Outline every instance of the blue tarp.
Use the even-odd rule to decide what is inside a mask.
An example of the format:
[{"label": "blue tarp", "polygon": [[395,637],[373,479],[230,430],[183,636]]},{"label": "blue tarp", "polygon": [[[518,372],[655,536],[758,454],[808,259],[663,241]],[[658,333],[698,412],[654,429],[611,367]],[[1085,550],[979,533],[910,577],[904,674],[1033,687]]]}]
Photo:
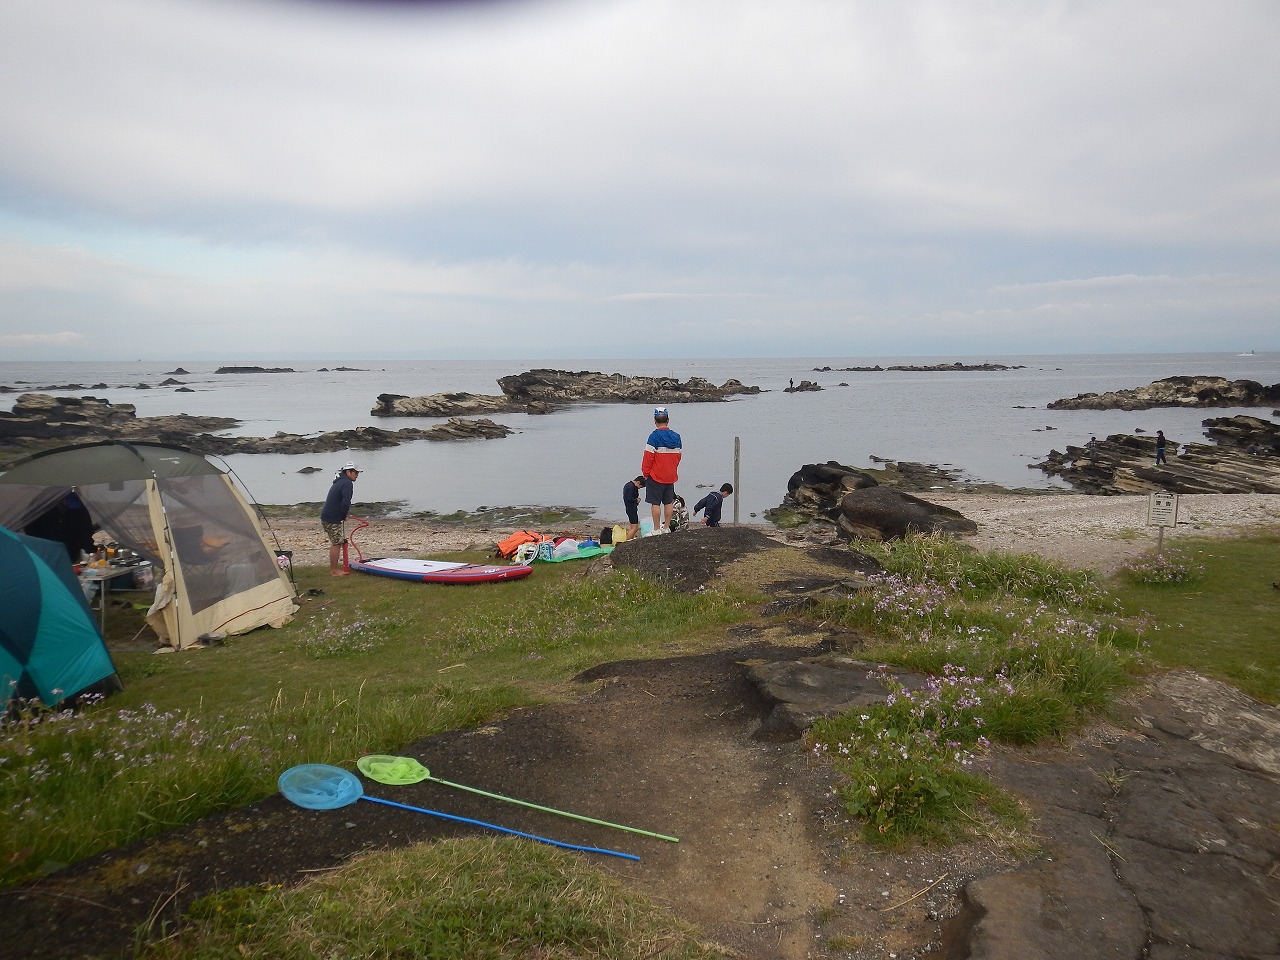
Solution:
[{"label": "blue tarp", "polygon": [[534,559],[538,562],[560,562],[587,558],[611,553],[614,548],[610,545],[608,546],[600,546],[588,548],[581,548],[575,553],[564,556],[554,556],[547,558],[540,556]]}]

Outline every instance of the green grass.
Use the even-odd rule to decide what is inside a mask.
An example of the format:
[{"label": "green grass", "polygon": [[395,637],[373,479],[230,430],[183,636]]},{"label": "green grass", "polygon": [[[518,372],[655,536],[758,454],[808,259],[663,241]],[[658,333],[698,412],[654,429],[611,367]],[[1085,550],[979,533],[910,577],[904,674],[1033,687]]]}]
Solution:
[{"label": "green grass", "polygon": [[1238,539],[1178,538],[1177,549],[1204,569],[1191,583],[1146,584],[1119,577],[1112,588],[1126,615],[1144,617],[1149,626],[1142,639],[1150,656],[1165,666],[1189,668],[1231,683],[1250,695],[1269,704],[1280,704],[1280,592],[1271,585],[1280,579],[1280,532]]},{"label": "green grass", "polygon": [[[270,795],[280,772],[300,762],[322,762],[351,767],[362,754],[390,752],[437,732],[477,725],[503,711],[564,696],[573,675],[600,662],[698,649],[723,637],[722,627],[749,615],[742,600],[722,594],[680,596],[633,573],[586,579],[583,565],[542,565],[526,580],[475,587],[445,587],[355,575],[335,581],[319,568],[298,570],[302,607],[292,624],[228,639],[224,646],[160,655],[143,651],[115,655],[125,690],[77,713],[30,710],[0,730],[0,884],[10,883]],[[112,608],[107,618],[113,638],[132,635],[136,613]]]},{"label": "green grass", "polygon": [[694,930],[568,853],[509,839],[453,840],[364,855],[338,870],[296,887],[239,888],[206,897],[188,910],[189,921],[175,937],[151,943],[140,954],[141,960],[213,960],[245,956],[271,957],[275,960],[314,960],[317,956],[407,960],[504,960],[511,957],[618,960],[711,960],[731,955],[699,941]]},{"label": "green grass", "polygon": [[868,840],[951,840],[984,808],[995,816],[1002,799],[968,774],[989,741],[1022,745],[1060,738],[1107,708],[1113,696],[1139,672],[1159,666],[1183,666],[1228,681],[1265,702],[1280,702],[1280,591],[1270,585],[1280,574],[1280,535],[1245,538],[1182,540],[1159,556],[1137,557],[1111,582],[1037,558],[996,552],[978,555],[949,540],[925,537],[859,547],[881,559],[887,573],[851,599],[825,601],[812,614],[822,620],[854,626],[871,639],[868,654],[881,662],[920,671],[931,677],[924,691],[893,690],[885,703],[816,724],[809,739],[846,777],[840,792],[850,813],[862,819]]},{"label": "green grass", "polygon": [[[329,578],[322,569],[298,568],[302,609],[291,625],[229,639],[224,646],[159,656],[139,650],[115,656],[127,689],[77,713],[28,711],[0,730],[0,885],[271,795],[279,772],[299,762],[329,762],[350,768],[364,753],[390,753],[433,733],[479,724],[512,708],[566,697],[574,674],[608,660],[694,653],[724,643],[726,626],[751,616],[746,599],[730,593],[679,594],[634,574],[585,577],[585,565],[542,565],[526,580],[473,588],[424,586],[376,577]],[[1022,829],[1019,805],[979,776],[988,741],[1030,744],[1061,737],[1106,709],[1114,693],[1151,665],[1185,666],[1225,679],[1269,703],[1280,699],[1280,591],[1274,590],[1280,535],[1238,540],[1183,541],[1195,576],[1170,579],[1164,564],[1154,583],[1122,578],[1109,582],[1032,557],[976,553],[946,540],[922,537],[886,545],[857,545],[882,559],[887,574],[850,598],[824,600],[807,615],[830,624],[858,627],[876,660],[926,672],[931,681],[918,692],[895,687],[886,702],[816,724],[808,742],[843,774],[840,795],[874,842],[950,842],[988,827]],[[312,933],[333,941],[328,955],[419,957],[718,957],[662,911],[627,895],[574,858],[533,845],[474,839],[373,855],[298,887],[225,891],[200,902],[182,931],[146,931],[139,942],[150,959],[239,956],[308,957]],[[107,618],[112,642],[126,645],[142,624],[139,610],[112,606]]]},{"label": "green grass", "polygon": [[818,619],[858,627],[860,636],[872,638],[866,653],[880,662],[923,672],[930,677],[924,689],[908,690],[882,673],[890,693],[885,702],[816,723],[808,736],[816,751],[831,758],[845,778],[840,792],[849,813],[861,819],[867,840],[897,844],[909,840],[949,842],[987,819],[1016,820],[1016,804],[972,771],[992,741],[1026,745],[1065,735],[1104,707],[1139,667],[1138,636],[1093,574],[1068,570],[1039,558],[1000,553],[978,554],[946,538],[914,537],[885,544],[861,544],[858,548],[878,556],[886,574],[870,579],[868,588],[844,599],[828,599],[810,612]]}]

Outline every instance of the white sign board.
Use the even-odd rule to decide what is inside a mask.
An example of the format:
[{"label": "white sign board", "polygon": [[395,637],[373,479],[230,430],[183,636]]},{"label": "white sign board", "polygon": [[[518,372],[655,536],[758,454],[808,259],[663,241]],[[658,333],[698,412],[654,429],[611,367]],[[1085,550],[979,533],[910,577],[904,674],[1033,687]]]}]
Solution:
[{"label": "white sign board", "polygon": [[1149,498],[1147,525],[1161,527],[1175,527],[1177,523],[1178,501],[1178,494],[1163,493],[1150,493]]}]

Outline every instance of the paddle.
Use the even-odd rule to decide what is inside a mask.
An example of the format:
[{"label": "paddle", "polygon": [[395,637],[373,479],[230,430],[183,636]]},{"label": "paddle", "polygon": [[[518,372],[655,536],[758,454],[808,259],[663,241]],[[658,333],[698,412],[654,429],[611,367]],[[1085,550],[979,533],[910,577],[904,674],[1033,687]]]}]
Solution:
[{"label": "paddle", "polygon": [[379,755],[368,755],[357,760],[357,767],[367,778],[389,785],[401,785],[419,782],[428,779],[443,785],[542,811],[598,825],[626,831],[672,842],[679,842],[678,838],[634,827],[613,823],[520,800],[472,787],[448,781],[432,776],[429,770],[414,758]]},{"label": "paddle", "polygon": [[489,823],[364,795],[359,778],[344,769],[326,764],[304,764],[292,767],[282,773],[278,780],[278,786],[283,796],[294,804],[307,809],[318,810],[336,809],[363,800],[489,829],[565,849],[613,856],[638,861],[638,856],[606,849],[569,844]]}]

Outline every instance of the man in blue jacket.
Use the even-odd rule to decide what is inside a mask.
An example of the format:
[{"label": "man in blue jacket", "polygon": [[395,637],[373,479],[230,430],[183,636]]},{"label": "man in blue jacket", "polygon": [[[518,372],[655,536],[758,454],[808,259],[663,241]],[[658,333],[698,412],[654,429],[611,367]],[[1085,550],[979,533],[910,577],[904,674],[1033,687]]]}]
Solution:
[{"label": "man in blue jacket", "polygon": [[329,557],[331,577],[346,576],[348,572],[341,563],[341,548],[345,541],[344,524],[349,512],[353,495],[353,485],[360,473],[353,462],[348,461],[340,471],[335,475],[320,515],[321,525],[330,543]]},{"label": "man in blue jacket", "polygon": [[719,527],[724,500],[733,494],[733,485],[724,482],[718,491],[711,491],[694,506],[694,515],[701,511],[705,511],[704,522],[708,527]]}]

